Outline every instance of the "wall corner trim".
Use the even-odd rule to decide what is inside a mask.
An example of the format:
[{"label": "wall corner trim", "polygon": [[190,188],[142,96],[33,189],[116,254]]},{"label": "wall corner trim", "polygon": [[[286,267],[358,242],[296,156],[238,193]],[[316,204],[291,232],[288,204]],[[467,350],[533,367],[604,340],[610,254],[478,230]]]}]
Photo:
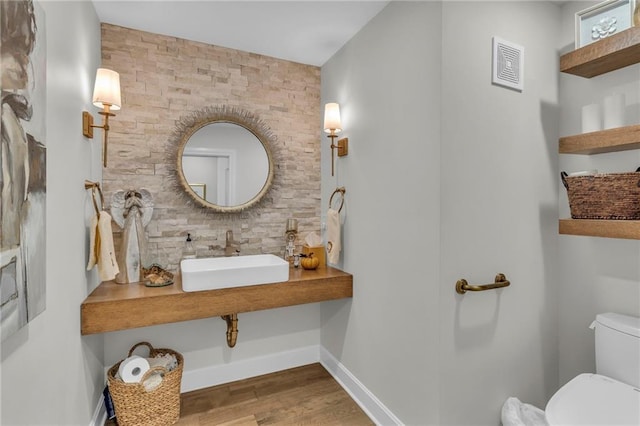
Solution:
[{"label": "wall corner trim", "polygon": [[401,421],[341,363],[327,350],[321,346],[320,349],[320,362],[325,368],[360,407],[377,425],[404,425]]}]

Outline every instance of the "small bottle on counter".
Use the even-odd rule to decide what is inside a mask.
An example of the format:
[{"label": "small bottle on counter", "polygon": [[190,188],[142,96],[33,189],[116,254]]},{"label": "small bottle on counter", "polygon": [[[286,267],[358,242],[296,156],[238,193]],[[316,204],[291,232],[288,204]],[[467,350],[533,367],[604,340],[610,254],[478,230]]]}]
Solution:
[{"label": "small bottle on counter", "polygon": [[185,243],[185,247],[183,253],[183,259],[191,259],[196,258],[196,253],[190,233],[187,233],[187,238]]}]

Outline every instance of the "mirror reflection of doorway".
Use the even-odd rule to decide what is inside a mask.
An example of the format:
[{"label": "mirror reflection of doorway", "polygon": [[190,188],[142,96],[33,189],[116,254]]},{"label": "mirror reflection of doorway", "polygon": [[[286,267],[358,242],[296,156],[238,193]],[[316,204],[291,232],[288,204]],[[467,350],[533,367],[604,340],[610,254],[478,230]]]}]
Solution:
[{"label": "mirror reflection of doorway", "polygon": [[230,167],[230,157],[228,156],[221,155],[215,157],[217,161],[217,187],[216,189],[217,195],[215,200],[206,200],[216,204],[224,206],[234,205],[236,200],[232,200],[233,195],[230,189],[230,178],[231,172]]},{"label": "mirror reflection of doorway", "polygon": [[[188,171],[184,173],[189,184],[204,184],[206,188],[205,200],[214,204],[224,206],[235,205],[236,201],[236,152],[232,150],[222,150],[195,148],[189,148],[184,150],[183,159],[183,168]],[[200,197],[202,195],[196,191],[195,191]]]}]

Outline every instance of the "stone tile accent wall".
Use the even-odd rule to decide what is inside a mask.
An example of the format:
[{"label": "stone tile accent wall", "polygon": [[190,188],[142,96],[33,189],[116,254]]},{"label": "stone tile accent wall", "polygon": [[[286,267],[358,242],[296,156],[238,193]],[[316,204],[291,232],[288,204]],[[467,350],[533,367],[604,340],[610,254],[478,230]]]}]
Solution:
[{"label": "stone tile accent wall", "polygon": [[[299,242],[310,230],[320,234],[320,144],[324,141],[320,134],[321,121],[320,100],[320,68],[226,48],[106,24],[102,24],[102,65],[120,73],[123,107],[110,122],[108,167],[103,170],[103,183],[108,207],[112,193],[120,189],[146,188],[153,194],[155,205],[153,218],[147,229],[152,259],[175,270],[181,257],[187,233],[191,233],[199,256],[222,255],[227,229],[233,229],[235,238],[241,240],[242,254],[271,253],[282,256],[285,244],[284,235],[286,219],[292,217],[299,219]],[[169,136],[180,118],[204,107],[215,105],[228,105],[245,109],[261,119],[277,137],[272,150],[277,163],[273,186],[259,204],[241,213],[216,213],[186,204],[174,191],[170,182],[174,164],[164,159]],[[114,222],[115,242],[118,250],[122,233]],[[102,131],[97,130],[97,138],[102,138]]]}]

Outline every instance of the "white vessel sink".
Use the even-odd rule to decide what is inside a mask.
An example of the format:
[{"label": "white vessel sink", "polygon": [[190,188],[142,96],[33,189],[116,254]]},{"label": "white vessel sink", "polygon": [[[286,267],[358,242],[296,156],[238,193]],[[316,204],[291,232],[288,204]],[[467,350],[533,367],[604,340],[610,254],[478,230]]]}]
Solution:
[{"label": "white vessel sink", "polygon": [[283,259],[271,254],[257,255],[189,259],[185,259],[180,262],[182,277],[182,287],[185,292],[219,289],[289,281],[289,263]]}]

